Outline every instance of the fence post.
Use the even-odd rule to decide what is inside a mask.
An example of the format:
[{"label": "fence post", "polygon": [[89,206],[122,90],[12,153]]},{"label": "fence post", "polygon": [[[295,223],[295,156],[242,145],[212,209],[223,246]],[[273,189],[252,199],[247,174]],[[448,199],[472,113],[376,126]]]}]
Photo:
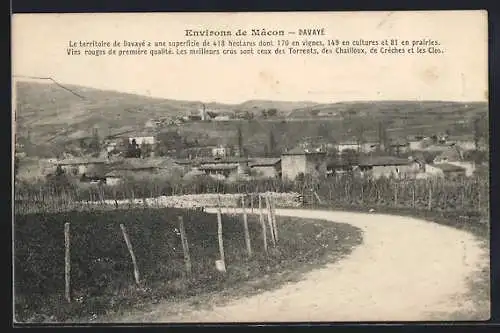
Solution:
[{"label": "fence post", "polygon": [[398,205],[398,186],[396,182],[394,185],[394,206],[397,207]]},{"label": "fence post", "polygon": [[461,186],[461,192],[460,190],[461,196],[461,210],[464,210],[465,206],[465,192],[467,188],[467,185],[463,186]]},{"label": "fence post", "polygon": [[71,297],[70,278],[71,272],[70,251],[70,223],[65,223],[64,227],[65,241],[65,297],[68,302],[71,302]]},{"label": "fence post", "polygon": [[364,202],[364,179],[362,178],[360,182],[361,184],[361,204],[365,203]]},{"label": "fence post", "polygon": [[222,215],[221,208],[220,195],[218,198],[217,212],[218,230],[218,240],[220,256],[220,261],[222,265],[222,271],[225,272],[226,270],[225,261],[224,248],[223,244]]},{"label": "fence post", "polygon": [[274,230],[273,228],[274,233],[274,237],[277,244],[278,241],[278,231],[276,215],[275,210],[275,198],[274,200],[271,196],[270,199],[272,215]]},{"label": "fence post", "polygon": [[415,182],[413,182],[412,185],[412,208],[415,208],[416,204],[415,197]]},{"label": "fence post", "polygon": [[269,196],[266,195],[265,197],[266,205],[266,209],[267,213],[268,221],[269,226],[271,235],[271,239],[273,243],[273,246],[276,246],[276,241],[274,233],[274,229],[273,222],[272,214],[270,204]]},{"label": "fence post", "polygon": [[263,213],[262,200],[262,198],[260,194],[258,194],[259,206],[259,219],[261,224],[262,230],[263,239],[265,252],[267,253],[268,252],[267,237],[266,227]]},{"label": "fence post", "polygon": [[246,246],[248,255],[251,256],[252,256],[252,251],[250,238],[248,226],[247,213],[245,203],[245,199],[243,195],[242,198],[242,203],[243,215],[244,233]]},{"label": "fence post", "polygon": [[251,193],[250,194],[250,200],[251,210],[251,214],[255,213],[254,212],[254,196],[253,192]]},{"label": "fence post", "polygon": [[191,276],[191,268],[192,270],[190,255],[189,250],[189,246],[187,237],[184,225],[183,216],[178,216],[179,226],[179,228],[181,239],[183,251],[186,270],[187,276]]},{"label": "fence post", "polygon": [[140,285],[140,277],[139,270],[138,268],[136,259],[130,239],[125,227],[124,224],[120,224],[120,227],[130,255],[133,264],[135,281],[137,285]]},{"label": "fence post", "polygon": [[477,211],[480,212],[482,208],[482,205],[481,201],[482,197],[481,192],[481,187],[478,180],[476,178],[476,181],[474,183],[476,186],[477,195],[478,199],[477,207]]},{"label": "fence post", "polygon": [[431,181],[427,184],[429,184],[429,192],[428,205],[428,209],[429,211],[432,210],[432,181]]}]

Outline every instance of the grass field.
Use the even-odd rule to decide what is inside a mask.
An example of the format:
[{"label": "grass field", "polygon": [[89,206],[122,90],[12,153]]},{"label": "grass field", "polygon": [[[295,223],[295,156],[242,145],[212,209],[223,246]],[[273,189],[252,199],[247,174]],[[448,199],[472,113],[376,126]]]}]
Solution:
[{"label": "grass field", "polygon": [[[134,209],[130,210],[118,210],[19,215],[15,216],[15,313],[17,322],[84,321],[97,320],[101,317],[156,303],[162,300],[189,299],[193,302],[210,303],[209,293],[231,289],[238,290],[238,286],[246,281],[255,280],[255,284],[237,291],[244,294],[278,286],[286,280],[297,279],[304,271],[346,255],[363,240],[359,230],[348,225],[316,221],[312,223],[291,218],[278,218],[280,241],[277,248],[271,247],[268,255],[264,254],[260,226],[253,216],[249,216],[249,229],[254,252],[252,259],[247,256],[240,217],[223,215],[223,236],[227,272],[224,276],[215,269],[214,261],[219,259],[216,216],[193,211],[172,209]],[[64,222],[71,222],[72,303],[67,303],[64,297]],[[188,279],[184,273],[183,253],[178,230],[177,218],[180,214],[184,218],[192,263],[192,277]],[[126,226],[136,255],[141,276],[141,286],[135,286],[132,263],[119,227],[120,222]]]}]

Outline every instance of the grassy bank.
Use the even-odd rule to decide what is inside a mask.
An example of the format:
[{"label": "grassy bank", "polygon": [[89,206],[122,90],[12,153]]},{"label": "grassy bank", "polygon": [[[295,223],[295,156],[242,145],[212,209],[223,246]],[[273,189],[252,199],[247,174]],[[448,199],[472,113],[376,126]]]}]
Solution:
[{"label": "grassy bank", "polygon": [[[313,223],[292,218],[278,217],[278,224],[280,228],[280,242],[277,248],[271,247],[267,256],[264,251],[261,227],[254,215],[249,217],[249,229],[254,252],[251,258],[247,256],[240,217],[223,215],[223,235],[227,274],[221,274],[215,268],[214,260],[219,259],[216,216],[205,213],[178,209],[139,209],[42,214],[17,215],[15,221],[15,304],[16,322],[49,322],[98,320],[103,316],[122,312],[167,300],[191,299],[206,304],[206,296],[213,292],[235,289],[246,281],[259,281],[249,289],[245,287],[238,292],[245,293],[275,286],[286,280],[297,277],[302,272],[349,253],[362,239],[360,230],[348,225],[317,221]],[[64,298],[64,222],[71,222],[72,303],[68,303]],[[186,278],[181,240],[179,235],[177,219],[181,214],[184,219],[192,263],[192,278]],[[135,285],[131,260],[120,229],[119,223],[125,224],[133,245],[142,281],[140,286]]]}]

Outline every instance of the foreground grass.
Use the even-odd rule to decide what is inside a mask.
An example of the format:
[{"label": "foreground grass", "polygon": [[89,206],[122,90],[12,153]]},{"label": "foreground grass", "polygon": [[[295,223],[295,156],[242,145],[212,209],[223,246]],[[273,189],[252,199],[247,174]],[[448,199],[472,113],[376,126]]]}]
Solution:
[{"label": "foreground grass", "polygon": [[[213,304],[231,297],[243,296],[274,288],[288,281],[296,281],[307,271],[347,255],[362,242],[362,235],[360,230],[349,225],[320,221],[306,221],[294,218],[278,217],[280,240],[277,247],[270,246],[268,255],[264,253],[261,227],[255,216],[249,216],[249,227],[254,253],[250,259],[246,253],[240,217],[224,215],[223,228],[227,274],[216,272],[214,262],[218,257],[216,220],[214,215],[199,213],[186,215],[185,211],[168,209],[138,209],[125,211],[89,212],[79,212],[54,215],[41,215],[19,216],[16,220],[16,310],[16,322],[106,322],[118,315],[146,309],[153,304],[175,302],[172,311],[181,311],[184,303],[199,306]],[[73,303],[68,303],[63,299],[64,285],[64,247],[62,239],[62,225],[64,221],[72,221],[72,255]],[[183,275],[184,265],[179,236],[174,232],[177,215],[184,215],[193,265],[193,276],[188,279]],[[131,263],[117,226],[119,222],[126,224],[134,245],[143,281],[139,287],[133,283]]]}]

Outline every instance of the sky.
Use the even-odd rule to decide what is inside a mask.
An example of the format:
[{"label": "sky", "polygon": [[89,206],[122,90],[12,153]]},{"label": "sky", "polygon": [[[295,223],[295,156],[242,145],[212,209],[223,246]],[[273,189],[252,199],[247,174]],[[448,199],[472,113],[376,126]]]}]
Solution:
[{"label": "sky", "polygon": [[[363,100],[418,100],[487,101],[488,92],[487,51],[487,15],[485,11],[454,12],[378,12],[290,13],[150,14],[146,13],[124,14],[15,14],[12,21],[12,75],[51,77],[59,82],[170,99],[210,102],[236,103],[256,99],[326,103]],[[426,38],[439,40],[445,53],[441,55],[368,55],[334,56],[330,55],[310,56],[251,56],[247,55],[225,56],[129,56],[123,57],[67,56],[68,41],[113,40],[185,41],[194,39],[184,36],[184,29],[206,29],[223,30],[250,29],[261,28],[294,31],[300,28],[324,28],[327,34],[326,39],[363,40],[393,38],[404,40],[420,40]],[[313,38],[297,37],[300,41]],[[234,35],[230,40],[240,40]]]}]

